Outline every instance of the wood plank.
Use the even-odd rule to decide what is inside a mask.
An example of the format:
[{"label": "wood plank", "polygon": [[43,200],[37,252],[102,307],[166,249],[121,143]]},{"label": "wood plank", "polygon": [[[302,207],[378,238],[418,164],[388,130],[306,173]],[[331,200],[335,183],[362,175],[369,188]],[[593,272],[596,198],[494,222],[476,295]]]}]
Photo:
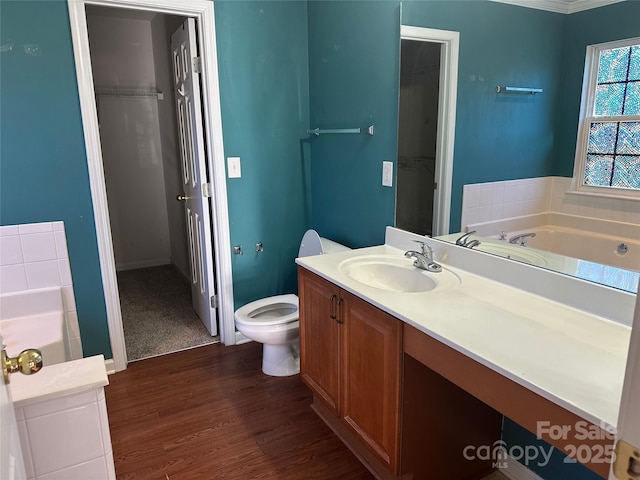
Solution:
[{"label": "wood plank", "polygon": [[371,480],[371,474],[311,409],[312,395],[298,375],[290,377],[268,377],[261,372],[261,344],[253,343],[230,347],[216,344],[132,363],[128,369],[110,376],[110,383],[105,390],[117,478],[121,480],[134,479],[174,480],[249,479],[320,479]]}]

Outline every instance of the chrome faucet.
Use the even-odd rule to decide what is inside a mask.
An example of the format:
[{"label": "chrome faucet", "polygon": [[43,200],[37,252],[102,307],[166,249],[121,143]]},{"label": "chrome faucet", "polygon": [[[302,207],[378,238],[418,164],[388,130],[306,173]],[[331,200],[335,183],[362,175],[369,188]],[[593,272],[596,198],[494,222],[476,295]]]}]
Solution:
[{"label": "chrome faucet", "polygon": [[469,241],[470,236],[475,233],[476,233],[475,229],[474,231],[468,232],[459,237],[456,241],[456,245],[463,246],[463,247],[472,248],[476,246],[481,244],[481,242],[480,241],[476,239]]},{"label": "chrome faucet", "polygon": [[410,250],[404,253],[405,257],[414,259],[413,266],[425,270],[436,273],[442,270],[442,266],[435,262],[433,250],[426,242],[416,240],[416,242],[421,244],[421,252]]},{"label": "chrome faucet", "polygon": [[532,232],[528,232],[530,233],[525,233],[519,234],[514,236],[509,239],[509,243],[514,244],[518,243],[522,246],[526,246],[527,240],[527,238],[532,238],[536,236],[536,233]]}]

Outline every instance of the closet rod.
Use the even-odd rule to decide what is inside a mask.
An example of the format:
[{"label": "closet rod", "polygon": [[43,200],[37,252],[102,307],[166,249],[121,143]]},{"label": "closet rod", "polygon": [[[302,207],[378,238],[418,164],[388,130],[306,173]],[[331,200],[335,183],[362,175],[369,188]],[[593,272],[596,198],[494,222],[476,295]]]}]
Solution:
[{"label": "closet rod", "polygon": [[[317,128],[315,129],[311,129],[307,130],[307,134],[313,134],[317,136],[324,134],[361,134],[363,129],[359,128],[349,129],[321,129]],[[374,125],[370,125],[366,130],[367,133],[372,136],[374,135]]]}]

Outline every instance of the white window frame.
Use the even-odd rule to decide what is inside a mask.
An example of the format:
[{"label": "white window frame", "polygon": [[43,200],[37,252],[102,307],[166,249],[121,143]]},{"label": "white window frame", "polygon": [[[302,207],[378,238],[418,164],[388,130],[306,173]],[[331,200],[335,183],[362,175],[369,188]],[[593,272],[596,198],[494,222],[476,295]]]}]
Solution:
[{"label": "white window frame", "polygon": [[584,180],[590,125],[592,121],[640,121],[640,115],[627,116],[603,117],[593,116],[600,52],[604,50],[619,48],[640,44],[640,37],[626,39],[587,46],[583,82],[578,132],[576,146],[576,151],[572,189],[574,193],[603,197],[632,199],[640,201],[640,190],[627,189],[612,187],[592,186],[584,185]]}]

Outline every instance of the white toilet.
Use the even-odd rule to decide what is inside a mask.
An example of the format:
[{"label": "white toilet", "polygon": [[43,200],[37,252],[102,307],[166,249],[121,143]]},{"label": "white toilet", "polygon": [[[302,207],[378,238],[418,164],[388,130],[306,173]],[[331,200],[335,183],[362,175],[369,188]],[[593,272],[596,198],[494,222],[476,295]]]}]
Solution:
[{"label": "white toilet", "polygon": [[[298,298],[294,293],[269,297],[257,300],[241,307],[235,313],[235,320],[236,328],[245,336],[250,339],[264,344],[263,349],[262,370],[265,374],[273,376],[287,376],[299,373],[299,331]],[[349,248],[327,239],[320,237],[315,230],[308,230],[303,237],[299,251],[299,257],[350,250]]]}]

